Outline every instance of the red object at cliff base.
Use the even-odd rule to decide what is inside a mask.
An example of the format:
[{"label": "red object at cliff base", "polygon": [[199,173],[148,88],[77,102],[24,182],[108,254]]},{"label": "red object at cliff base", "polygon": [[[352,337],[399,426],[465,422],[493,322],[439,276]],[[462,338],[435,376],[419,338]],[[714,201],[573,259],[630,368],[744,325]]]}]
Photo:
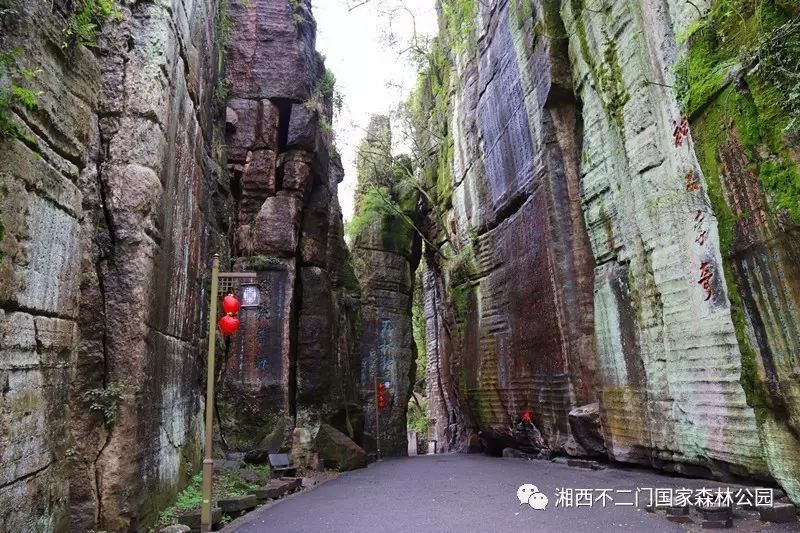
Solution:
[{"label": "red object at cliff base", "polygon": [[532,416],[530,411],[526,411],[522,414],[521,418],[523,422],[528,423],[532,423]]},{"label": "red object at cliff base", "polygon": [[234,333],[238,330],[240,323],[239,319],[229,313],[219,319],[219,327],[221,331],[224,335],[230,335]]},{"label": "red object at cliff base", "polygon": [[232,314],[236,314],[240,309],[240,303],[238,299],[232,294],[227,294],[223,299],[222,303],[222,307],[225,313]]}]

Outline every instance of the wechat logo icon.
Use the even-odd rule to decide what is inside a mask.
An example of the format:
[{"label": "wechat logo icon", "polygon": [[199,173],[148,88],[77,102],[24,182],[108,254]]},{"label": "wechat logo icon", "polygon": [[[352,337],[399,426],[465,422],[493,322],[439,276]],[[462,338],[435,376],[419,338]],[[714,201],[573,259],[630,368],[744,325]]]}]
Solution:
[{"label": "wechat logo icon", "polygon": [[540,492],[536,486],[532,484],[522,484],[517,490],[517,497],[520,503],[520,505],[527,504],[535,510],[546,510],[548,503],[548,499],[546,495]]}]

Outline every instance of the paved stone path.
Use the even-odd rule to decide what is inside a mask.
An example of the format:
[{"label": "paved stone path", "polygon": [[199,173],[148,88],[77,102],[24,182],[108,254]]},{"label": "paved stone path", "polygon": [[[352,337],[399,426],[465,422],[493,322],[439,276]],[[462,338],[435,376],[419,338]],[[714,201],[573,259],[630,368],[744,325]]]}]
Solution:
[{"label": "paved stone path", "polygon": [[[645,532],[684,532],[686,528],[668,521],[662,516],[629,506],[619,506],[609,502],[604,509],[597,501],[593,507],[570,508],[556,507],[556,493],[559,488],[594,489],[593,497],[600,496],[598,489],[611,489],[607,494],[620,503],[632,501],[637,488],[685,488],[717,487],[721,485],[711,481],[664,476],[646,470],[613,468],[595,471],[544,461],[496,458],[477,455],[438,455],[385,460],[364,469],[347,473],[310,491],[298,494],[267,508],[257,510],[231,524],[225,531],[235,533],[278,532],[345,532],[350,533],[415,532],[513,532],[520,531],[569,533],[618,531]],[[535,510],[517,499],[517,488],[524,483],[532,483],[550,499],[546,510]],[[766,526],[755,521],[738,519],[734,531],[799,531],[797,524]]]}]

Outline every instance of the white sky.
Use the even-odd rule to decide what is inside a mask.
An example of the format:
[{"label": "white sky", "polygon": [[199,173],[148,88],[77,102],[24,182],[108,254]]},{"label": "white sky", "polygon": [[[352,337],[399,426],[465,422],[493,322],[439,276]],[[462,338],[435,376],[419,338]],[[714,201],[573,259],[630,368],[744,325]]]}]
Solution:
[{"label": "white sky", "polygon": [[[337,88],[344,98],[342,112],[335,122],[336,143],[344,164],[345,178],[339,188],[339,196],[345,220],[352,218],[354,192],[357,179],[355,169],[355,154],[372,114],[389,114],[413,89],[416,83],[416,71],[406,55],[402,55],[397,51],[405,47],[401,44],[393,47],[387,41],[390,26],[400,43],[407,41],[413,33],[413,21],[418,34],[431,35],[437,31],[437,19],[434,0],[373,0],[349,12],[348,0],[313,0],[313,12],[318,25],[317,48],[326,58],[326,65],[336,76]],[[413,20],[403,9],[392,10],[397,15],[390,19],[386,14],[388,5],[401,6],[414,14]],[[349,0],[351,6],[363,0]]]}]

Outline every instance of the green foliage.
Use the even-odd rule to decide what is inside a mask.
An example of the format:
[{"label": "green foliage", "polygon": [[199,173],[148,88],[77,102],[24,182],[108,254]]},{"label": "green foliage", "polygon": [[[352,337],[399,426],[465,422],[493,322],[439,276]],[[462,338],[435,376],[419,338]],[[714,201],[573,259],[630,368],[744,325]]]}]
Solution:
[{"label": "green foliage", "polygon": [[88,407],[90,411],[102,414],[106,424],[111,424],[115,421],[123,396],[124,389],[119,383],[111,383],[106,386],[90,390],[85,393],[85,398],[88,403]]},{"label": "green foliage", "polygon": [[463,329],[466,325],[470,312],[473,307],[473,288],[471,283],[467,282],[464,282],[451,287],[450,292],[459,324],[459,327]]},{"label": "green foliage", "polygon": [[[713,130],[699,130],[693,123],[693,129],[712,147],[720,146],[730,125],[734,127],[767,194],[770,207],[788,213],[795,221],[800,221],[800,174],[784,139],[784,133],[800,129],[800,18],[771,0],[717,0],[701,24],[687,40],[688,48],[686,56],[676,67],[676,89],[686,115],[693,117],[701,112],[714,115],[716,124]],[[740,69],[749,91],[732,88],[729,70]]]},{"label": "green foliage", "polygon": [[[717,150],[735,134],[743,146],[746,158],[751,161],[750,170],[758,176],[767,197],[770,210],[784,211],[800,222],[800,173],[786,145],[786,133],[798,130],[800,65],[800,8],[797,4],[771,0],[716,0],[707,14],[686,33],[687,54],[676,66],[676,91],[686,114],[692,118],[692,132],[696,152],[705,177],[709,196],[717,220],[732,319],[741,353],[741,381],[749,404],[758,415],[770,402],[759,372],[758,356],[749,333],[749,328],[737,281],[736,262],[731,257],[737,218],[726,201],[722,183],[723,172]],[[730,72],[740,72],[741,79],[734,85]]]},{"label": "green foliage", "polygon": [[[342,285],[350,294],[360,292],[360,285],[353,267],[352,261],[348,259],[343,265],[342,270]],[[346,226],[346,232],[348,232],[349,223],[349,221]]]},{"label": "green foliage", "polygon": [[598,90],[604,95],[603,100],[606,110],[616,123],[620,130],[624,130],[622,110],[624,106],[629,100],[630,96],[626,89],[618,59],[618,54],[615,40],[610,39],[605,42],[603,53],[603,64],[594,72]]},{"label": "green foliage", "polygon": [[[251,493],[262,485],[258,483],[249,482],[242,478],[239,472],[235,470],[226,470],[219,471],[215,476],[214,485],[215,495],[217,499],[222,498],[227,498],[246,495]],[[264,473],[265,483],[269,475],[268,467]]]},{"label": "green foliage", "polygon": [[444,23],[444,31],[450,48],[454,53],[458,54],[474,49],[475,40],[473,37],[476,29],[477,7],[477,0],[440,0],[441,11]]},{"label": "green foliage", "polygon": [[394,213],[387,204],[384,199],[390,196],[389,188],[384,186],[369,189],[361,193],[358,198],[358,204],[353,217],[346,225],[346,232],[350,237],[355,238],[369,227],[380,223],[386,217],[391,217]]},{"label": "green foliage", "polygon": [[779,26],[770,32],[761,36],[747,59],[747,64],[757,64],[758,76],[767,84],[775,88],[777,92],[775,102],[784,112],[791,117],[785,129],[795,131],[800,130],[800,18],[795,18]]},{"label": "green foliage", "polygon": [[412,333],[416,350],[416,372],[415,381],[413,389],[415,392],[424,393],[425,388],[427,360],[426,339],[426,325],[423,302],[422,271],[424,267],[421,267],[415,275],[415,285],[413,294],[411,324],[412,322]]},{"label": "green foliage", "polygon": [[[260,474],[262,483],[247,482],[240,473],[244,470],[224,469],[215,471],[213,486],[213,500],[250,494],[256,489],[266,483],[270,476],[270,467],[265,465],[247,466],[246,470]],[[158,526],[163,527],[176,523],[178,514],[199,509],[202,503],[202,473],[197,473],[191,477],[188,485],[178,494],[174,503],[159,513]]]},{"label": "green foliage", "polygon": [[12,109],[16,104],[32,110],[37,108],[41,91],[35,91],[25,86],[41,73],[40,69],[35,70],[24,68],[19,68],[15,76],[15,59],[22,54],[18,49],[10,52],[0,54],[0,141],[13,137],[35,145],[35,140],[27,135],[22,127],[12,116]]},{"label": "green foliage", "polygon": [[219,0],[216,11],[214,41],[216,53],[216,78],[214,90],[214,103],[217,107],[221,107],[226,101],[229,93],[230,85],[224,74],[224,61],[229,44],[231,35],[232,19],[230,12],[230,0]]},{"label": "green foliage", "polygon": [[[623,110],[626,103],[630,100],[630,96],[625,85],[619,60],[616,39],[604,33],[604,41],[600,58],[595,46],[589,42],[585,19],[588,13],[600,13],[609,7],[601,1],[590,7],[586,5],[586,0],[570,0],[570,6],[573,23],[571,30],[577,36],[580,52],[580,56],[587,65],[596,89],[601,97],[601,101],[608,116],[624,135]],[[552,27],[549,31],[561,33],[561,29],[556,22],[549,22]]]},{"label": "green foliage", "polygon": [[97,47],[97,40],[104,24],[121,19],[122,15],[115,0],[76,0],[73,4],[73,10],[68,19],[63,33],[64,39],[62,43],[62,49],[76,43],[88,47]]},{"label": "green foliage", "polygon": [[198,473],[192,477],[188,486],[182,491],[178,495],[174,504],[168,507],[159,513],[158,526],[163,527],[176,523],[177,514],[181,512],[194,510],[200,508],[202,501],[202,474]]},{"label": "green foliage", "polygon": [[[717,218],[721,249],[724,257],[723,266],[729,299],[731,304],[731,315],[741,355],[742,372],[740,380],[745,391],[748,404],[753,408],[766,405],[767,396],[758,373],[757,355],[752,345],[749,337],[747,321],[737,282],[738,278],[733,269],[733,265],[729,258],[734,236],[736,218],[726,201],[720,177],[721,173],[720,163],[717,157],[717,150],[725,131],[726,115],[720,106],[711,106],[693,125],[693,133],[698,160],[705,175],[708,194],[714,212]],[[720,98],[726,100],[734,90],[730,88]]]},{"label": "green foliage", "polygon": [[215,105],[221,106],[226,103],[229,95],[230,89],[230,85],[228,81],[224,76],[220,74],[217,78],[214,88],[214,93],[213,97]]},{"label": "green foliage", "polygon": [[428,432],[427,402],[425,398],[421,399],[419,408],[413,401],[410,402],[407,414],[407,429],[412,430],[416,430],[419,435],[427,436]]},{"label": "green foliage", "polygon": [[303,13],[303,7],[302,0],[287,0],[289,5],[292,9],[292,20],[295,25],[298,26],[306,21],[305,16]]},{"label": "green foliage", "polygon": [[318,116],[318,124],[322,131],[329,134],[333,134],[333,113],[340,114],[343,103],[343,97],[336,87],[336,80],[335,76],[331,70],[326,69],[321,77],[317,82],[309,98],[304,104],[305,108],[310,112],[316,112]]}]

